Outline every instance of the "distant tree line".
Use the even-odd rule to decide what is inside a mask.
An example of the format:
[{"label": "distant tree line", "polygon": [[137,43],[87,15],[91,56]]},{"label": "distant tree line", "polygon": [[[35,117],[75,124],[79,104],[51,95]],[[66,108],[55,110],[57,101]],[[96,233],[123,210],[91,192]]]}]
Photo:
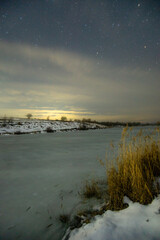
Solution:
[{"label": "distant tree line", "polygon": [[[120,126],[124,126],[128,125],[129,127],[134,126],[158,126],[156,125],[160,126],[160,121],[154,122],[155,123],[150,123],[132,122],[123,122],[115,121],[117,122],[107,121],[100,121],[92,120],[91,118],[75,119],[70,119],[68,120],[66,116],[62,116],[60,120],[61,121],[75,121],[83,124],[84,123],[94,123],[101,124],[105,126],[111,127]],[[5,116],[0,118],[0,122],[1,120],[5,126],[8,123],[13,123],[14,119],[13,117],[6,117],[6,114]],[[29,113],[25,115],[29,120],[34,116],[31,113]],[[50,120],[50,116],[47,116],[47,120],[49,121]],[[59,121],[58,119],[55,120]]]}]

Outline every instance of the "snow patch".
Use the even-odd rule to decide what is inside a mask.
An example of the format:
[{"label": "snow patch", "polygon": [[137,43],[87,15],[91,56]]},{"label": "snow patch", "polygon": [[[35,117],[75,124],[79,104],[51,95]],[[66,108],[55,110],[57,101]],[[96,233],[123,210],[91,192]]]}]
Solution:
[{"label": "snow patch", "polygon": [[[79,130],[81,126],[81,123],[73,121],[73,122],[54,121],[36,120],[22,120],[24,121],[13,120],[13,122],[9,122],[5,123],[2,121],[0,123],[0,135],[15,134],[35,133],[43,133],[47,131],[47,128],[50,128],[50,130],[55,131],[62,131],[75,130]],[[105,128],[105,126],[99,124],[93,123],[85,123],[86,128],[88,129]]]},{"label": "snow patch", "polygon": [[138,203],[134,203],[126,197],[124,198],[124,202],[128,203],[129,207],[123,210],[119,211],[112,211],[108,210],[101,216],[96,216],[94,220],[90,224],[84,225],[79,229],[73,230],[70,234],[69,240],[109,240],[118,240],[122,239],[133,240],[137,239],[150,240],[160,240],[160,196],[154,199],[152,203],[148,205],[142,205]]}]

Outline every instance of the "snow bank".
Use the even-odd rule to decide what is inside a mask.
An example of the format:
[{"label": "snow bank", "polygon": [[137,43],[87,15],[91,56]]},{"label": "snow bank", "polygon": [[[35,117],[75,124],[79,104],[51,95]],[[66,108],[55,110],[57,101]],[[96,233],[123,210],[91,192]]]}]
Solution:
[{"label": "snow bank", "polygon": [[[49,128],[54,131],[76,130],[80,128],[81,124],[81,123],[73,121],[73,122],[52,121],[39,120],[26,120],[22,121],[18,121],[8,122],[4,124],[2,120],[0,123],[0,133],[1,135],[6,134],[14,134],[33,133],[41,133],[46,132],[47,128]],[[89,123],[85,123],[86,128],[89,129],[101,128],[105,128],[105,127],[99,124]]]},{"label": "snow bank", "polygon": [[83,225],[80,229],[76,229],[72,231],[70,235],[69,240],[136,240],[134,239],[143,240],[160,240],[160,196],[154,200],[150,205],[145,206],[138,203],[134,203],[127,198],[123,199],[129,204],[129,207],[123,210],[119,211],[108,211],[101,216],[97,216],[93,222],[87,225]]}]

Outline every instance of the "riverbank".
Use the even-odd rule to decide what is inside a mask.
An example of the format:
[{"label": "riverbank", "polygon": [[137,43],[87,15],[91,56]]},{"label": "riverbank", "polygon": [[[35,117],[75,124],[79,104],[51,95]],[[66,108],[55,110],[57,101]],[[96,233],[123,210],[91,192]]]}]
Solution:
[{"label": "riverbank", "polygon": [[3,122],[5,121],[0,121],[0,135],[7,135],[14,134],[18,135],[23,134],[27,134],[46,133],[51,133],[61,131],[74,131],[81,130],[98,129],[102,129],[107,128],[107,127],[101,124],[95,123],[87,123],[89,122],[82,123],[74,121],[55,121],[47,120],[49,121],[43,120],[36,120],[32,119],[34,120],[15,120],[9,121]]},{"label": "riverbank", "polygon": [[67,232],[63,239],[64,240],[98,240],[102,240],[106,239],[113,240],[125,239],[132,240],[138,239],[149,240],[159,240],[160,232],[159,224],[160,220],[160,195],[153,200],[151,204],[147,205],[142,205],[136,202],[135,203],[131,201],[125,197],[123,202],[129,205],[129,207],[123,210],[119,211],[107,211],[101,216],[96,216],[90,224],[84,224],[80,229],[74,229],[71,233]]},{"label": "riverbank", "polygon": [[[131,240],[135,238],[149,240],[153,239],[158,240],[160,235],[159,223],[157,224],[160,220],[160,194],[160,168],[160,149],[159,128],[155,128],[154,131],[143,133],[142,129],[134,135],[131,128],[123,128],[121,140],[119,144],[118,155],[114,155],[114,157],[110,162],[106,158],[106,166],[102,161],[102,165],[106,168],[107,177],[106,188],[101,191],[98,184],[95,180],[85,186],[84,196],[87,198],[103,198],[104,203],[103,206],[96,210],[92,209],[76,214],[80,219],[79,226],[74,228],[70,227],[63,239],[76,240],[85,239],[83,240],[109,239],[113,240],[122,239],[127,239]],[[113,150],[115,147],[112,142],[111,145]],[[108,196],[103,197],[105,192]]]}]

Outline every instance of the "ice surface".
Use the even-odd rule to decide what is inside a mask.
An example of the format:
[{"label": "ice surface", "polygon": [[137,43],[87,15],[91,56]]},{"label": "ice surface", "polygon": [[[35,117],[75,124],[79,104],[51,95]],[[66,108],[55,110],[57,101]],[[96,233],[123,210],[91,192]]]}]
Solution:
[{"label": "ice surface", "polygon": [[120,139],[122,128],[110,128],[112,129],[66,132],[57,132],[52,134],[18,135],[0,136],[0,226],[0,239],[7,240],[19,239],[22,240],[46,240],[51,239],[56,240],[61,239],[66,229],[58,220],[58,215],[64,213],[73,214],[81,204],[81,198],[78,193],[81,189],[85,180],[94,177],[104,177],[105,173],[104,169],[99,163],[99,159],[105,160],[106,148],[112,139],[115,145]]},{"label": "ice surface", "polygon": [[[72,214],[75,208],[81,204],[81,199],[78,193],[80,191],[84,181],[90,177],[100,176],[104,176],[105,172],[97,159],[104,159],[105,157],[107,142],[109,145],[110,139],[118,141],[122,130],[116,127],[115,129],[81,131],[75,132],[59,132],[51,134],[19,135],[0,136],[0,216],[0,239],[6,240],[15,239],[29,240],[36,239],[52,239],[56,240],[61,238],[64,233],[65,229],[58,220],[59,214],[66,213]],[[47,228],[51,223],[53,225]]]}]

